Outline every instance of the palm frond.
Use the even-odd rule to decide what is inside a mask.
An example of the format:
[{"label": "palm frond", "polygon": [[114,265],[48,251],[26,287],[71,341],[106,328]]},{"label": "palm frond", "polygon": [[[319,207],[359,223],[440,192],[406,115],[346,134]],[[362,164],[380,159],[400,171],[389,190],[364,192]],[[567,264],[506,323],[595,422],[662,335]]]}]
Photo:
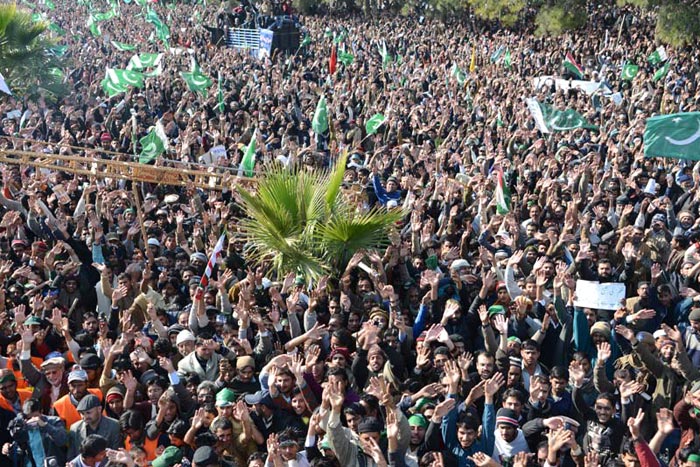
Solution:
[{"label": "palm frond", "polygon": [[325,198],[327,210],[332,211],[337,201],[344,178],[347,162],[348,153],[346,149],[336,162],[335,166],[331,172],[328,181]]}]

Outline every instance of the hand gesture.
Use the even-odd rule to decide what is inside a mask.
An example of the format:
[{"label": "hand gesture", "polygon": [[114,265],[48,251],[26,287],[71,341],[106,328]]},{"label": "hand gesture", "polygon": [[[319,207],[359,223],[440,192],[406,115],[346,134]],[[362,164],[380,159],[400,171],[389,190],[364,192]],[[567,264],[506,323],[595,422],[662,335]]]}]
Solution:
[{"label": "hand gesture", "polygon": [[419,368],[423,368],[427,367],[430,363],[431,350],[429,346],[425,345],[418,350],[416,361],[416,366]]},{"label": "hand gesture", "polygon": [[472,461],[477,467],[485,467],[489,466],[492,462],[491,457],[486,454],[482,452],[475,452],[472,456],[468,456],[468,459]]},{"label": "hand gesture", "polygon": [[673,413],[670,409],[662,408],[657,412],[657,428],[660,433],[667,435],[674,431]]},{"label": "hand gesture", "polygon": [[159,363],[161,367],[162,368],[167,371],[168,374],[171,374],[175,372],[175,369],[173,363],[171,359],[166,357],[160,356],[159,359]]},{"label": "hand gesture", "polygon": [[633,439],[638,439],[641,435],[641,425],[643,421],[644,417],[644,413],[640,407],[636,417],[630,417],[627,422],[628,427],[631,435]]},{"label": "hand gesture", "polygon": [[580,362],[576,361],[572,361],[569,368],[571,382],[572,382],[574,386],[579,387],[583,385],[586,374]]},{"label": "hand gesture", "polygon": [[663,272],[663,271],[660,264],[658,263],[654,263],[651,267],[651,277],[654,281],[658,280],[661,276]]},{"label": "hand gesture", "polygon": [[381,449],[377,443],[373,438],[368,438],[368,442],[365,445],[365,451],[374,461],[378,465],[386,465],[386,461],[383,454]]},{"label": "hand gesture", "polygon": [[489,317],[488,310],[486,306],[482,304],[478,309],[479,317],[482,323],[485,324],[489,322]]},{"label": "hand gesture", "polygon": [[328,391],[328,399],[330,404],[332,408],[335,412],[341,412],[343,404],[345,400],[345,395],[342,390],[340,382],[337,381],[333,382],[328,382],[323,392]]},{"label": "hand gesture", "polygon": [[485,395],[485,389],[486,381],[482,380],[470,390],[470,392],[466,398],[465,405],[469,406]]},{"label": "hand gesture", "polygon": [[610,344],[607,342],[600,342],[597,347],[597,360],[604,364],[611,356],[612,352]]},{"label": "hand gesture", "polygon": [[202,408],[197,409],[192,419],[192,426],[198,429],[202,427],[207,416],[205,410],[202,406]]},{"label": "hand gesture", "polygon": [[643,391],[643,385],[633,380],[624,382],[620,386],[620,395],[622,399],[629,399],[635,394],[639,393]]},{"label": "hand gesture", "polygon": [[505,383],[505,379],[502,373],[497,372],[488,380],[484,386],[484,391],[486,398],[492,400],[494,396]]},{"label": "hand gesture", "polygon": [[456,407],[456,399],[452,398],[447,398],[438,404],[433,411],[432,420],[437,423],[440,423],[441,420]]},{"label": "hand gesture", "polygon": [[443,314],[443,318],[448,320],[454,317],[460,309],[460,303],[455,300],[448,300],[445,306],[445,309]]},{"label": "hand gesture", "polygon": [[386,422],[386,432],[387,438],[394,438],[394,439],[398,438],[400,430],[398,420],[395,412],[392,411],[387,413]]},{"label": "hand gesture", "polygon": [[501,314],[497,314],[494,319],[494,328],[498,331],[500,335],[508,336],[508,318]]},{"label": "hand gesture", "polygon": [[633,340],[635,336],[633,331],[627,327],[623,325],[617,325],[615,328],[615,332],[623,337],[629,341]]},{"label": "hand gesture", "polygon": [[664,323],[662,322],[661,327],[668,337],[676,343],[683,343],[683,339],[682,334],[679,330],[677,326],[675,326],[672,328]]},{"label": "hand gesture", "polygon": [[460,382],[461,378],[461,374],[460,370],[457,365],[453,360],[446,360],[444,367],[445,377],[450,385],[456,387]]}]

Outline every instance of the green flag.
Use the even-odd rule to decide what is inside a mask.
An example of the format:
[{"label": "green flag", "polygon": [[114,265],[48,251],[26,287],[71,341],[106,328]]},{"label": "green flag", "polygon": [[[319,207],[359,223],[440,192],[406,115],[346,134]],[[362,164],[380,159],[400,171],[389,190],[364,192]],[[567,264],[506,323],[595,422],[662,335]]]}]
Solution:
[{"label": "green flag", "polygon": [[98,22],[94,17],[94,15],[90,14],[87,21],[87,26],[93,36],[98,37],[102,35]]},{"label": "green flag", "polygon": [[136,69],[137,70],[154,67],[158,65],[163,57],[162,53],[158,54],[150,53],[143,53],[141,54],[136,54],[131,58],[127,67],[128,70]]},{"label": "green flag", "polygon": [[255,129],[251,139],[246,149],[240,164],[238,172],[238,176],[243,176],[252,177],[254,173],[254,168],[256,160],[256,143],[257,129]]},{"label": "green flag", "polygon": [[621,79],[631,81],[637,75],[639,70],[639,66],[634,64],[625,64],[622,69],[621,75]]},{"label": "green flag", "polygon": [[107,76],[100,82],[104,92],[110,97],[114,96],[127,91],[128,90],[128,86],[120,84],[115,84]]},{"label": "green flag", "polygon": [[347,66],[351,65],[354,61],[354,56],[351,54],[347,52],[343,51],[339,51],[337,55],[337,57],[338,61],[342,63],[343,65]]},{"label": "green flag", "polygon": [[649,55],[647,60],[653,65],[656,65],[667,60],[668,56],[664,46],[659,46],[653,53]]},{"label": "green flag", "polygon": [[222,87],[222,81],[221,72],[218,73],[217,86],[217,97],[218,105],[217,105],[219,112],[223,113],[225,109],[225,105],[223,92]]},{"label": "green flag", "polygon": [[460,85],[463,85],[466,81],[467,77],[465,72],[458,67],[456,63],[454,63],[451,70],[451,76],[453,76]]},{"label": "green flag", "polygon": [[31,19],[33,22],[37,22],[44,21],[45,19],[43,14],[39,13],[32,13],[31,15]]},{"label": "green flag", "polygon": [[62,80],[65,76],[63,71],[59,68],[55,67],[49,69],[48,73],[53,76],[57,78]]},{"label": "green flag", "polygon": [[55,9],[55,4],[50,0],[45,0],[45,4],[48,9],[53,10]]},{"label": "green flag", "polygon": [[49,24],[48,29],[53,32],[57,35],[61,36],[65,35],[65,30],[63,29],[55,23],[53,23],[53,22]]},{"label": "green flag", "polygon": [[510,49],[507,49],[503,60],[503,63],[507,69],[510,69],[512,62]]},{"label": "green flag", "polygon": [[328,129],[328,111],[326,102],[325,95],[322,95],[318,102],[312,122],[312,128],[315,133],[320,134],[325,133]]},{"label": "green flag", "polygon": [[649,157],[663,157],[696,160],[700,160],[700,112],[688,112],[650,117],[646,121],[644,136],[644,156]]},{"label": "green flag", "polygon": [[347,32],[344,30],[343,30],[335,37],[334,38],[333,43],[337,45],[344,41],[347,36]]},{"label": "green flag", "polygon": [[311,43],[311,39],[310,35],[306,35],[302,41],[300,45],[300,48],[308,45]]},{"label": "green flag", "polygon": [[379,51],[382,59],[382,66],[385,67],[391,63],[392,59],[388,52],[385,41],[383,41],[382,46]]},{"label": "green flag", "polygon": [[500,45],[492,54],[490,57],[490,61],[493,63],[496,63],[500,57],[500,56],[503,52],[506,46]]},{"label": "green flag", "polygon": [[192,72],[181,72],[180,75],[185,81],[189,89],[194,92],[198,92],[203,94],[212,84],[212,80],[208,77],[199,71]]},{"label": "green flag", "polygon": [[142,149],[140,154],[139,161],[141,163],[146,163],[150,162],[162,154],[165,150],[165,146],[166,142],[162,138],[163,135],[159,135],[157,130],[154,127],[148,134],[139,140]]},{"label": "green flag", "polygon": [[117,12],[113,9],[103,13],[96,13],[91,15],[93,19],[93,21],[99,22],[111,20],[113,18],[117,16]]},{"label": "green flag", "polygon": [[385,123],[386,119],[382,114],[378,113],[366,121],[365,128],[368,136],[374,134],[378,131],[379,127]]},{"label": "green flag", "polygon": [[107,78],[114,84],[122,86],[133,86],[141,89],[144,85],[144,76],[142,73],[130,70],[113,69],[109,68],[107,70]]},{"label": "green flag", "polygon": [[48,50],[58,57],[62,57],[66,53],[68,49],[68,45],[56,45],[54,46],[49,48]]},{"label": "green flag", "polygon": [[136,49],[137,48],[136,46],[120,42],[115,41],[111,41],[111,44],[117,49],[121,51],[132,51]]},{"label": "green flag", "polygon": [[582,128],[597,130],[598,128],[590,123],[579,113],[572,109],[561,111],[546,104],[538,102],[536,99],[528,98],[526,102],[538,128],[544,134],[559,131],[564,131]]},{"label": "green flag", "polygon": [[667,75],[670,68],[671,62],[670,60],[665,63],[663,67],[656,71],[652,78],[654,82],[658,81],[662,79]]}]

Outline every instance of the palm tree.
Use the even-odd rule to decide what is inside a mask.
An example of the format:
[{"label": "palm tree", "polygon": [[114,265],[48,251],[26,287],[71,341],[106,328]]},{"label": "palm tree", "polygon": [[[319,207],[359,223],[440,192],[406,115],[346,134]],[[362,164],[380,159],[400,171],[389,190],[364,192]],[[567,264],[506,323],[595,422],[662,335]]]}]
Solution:
[{"label": "palm tree", "polygon": [[0,4],[0,70],[6,82],[14,94],[24,94],[33,92],[40,87],[47,89],[56,84],[56,76],[46,71],[60,67],[60,60],[54,55],[49,53],[49,49],[55,45],[54,41],[46,35],[49,25],[48,21],[34,21],[30,13],[17,8],[16,4]]},{"label": "palm tree", "polygon": [[347,158],[345,153],[337,162],[334,169],[326,171],[306,171],[302,169],[289,170],[277,165],[266,167],[260,177],[254,192],[238,187],[246,217],[241,223],[252,262],[256,264],[269,264],[279,277],[294,272],[305,277],[308,282],[326,274],[336,275],[342,271],[352,256],[359,250],[379,248],[389,243],[388,233],[394,224],[402,218],[404,213],[400,210],[373,209],[362,213],[348,201],[341,189]]}]

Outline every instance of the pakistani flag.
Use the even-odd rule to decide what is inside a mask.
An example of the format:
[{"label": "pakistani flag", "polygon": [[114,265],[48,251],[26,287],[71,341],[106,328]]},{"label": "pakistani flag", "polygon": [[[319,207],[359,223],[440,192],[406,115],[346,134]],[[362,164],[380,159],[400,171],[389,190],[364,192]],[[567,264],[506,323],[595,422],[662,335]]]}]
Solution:
[{"label": "pakistani flag", "polygon": [[490,56],[490,60],[492,63],[496,63],[505,49],[505,46],[501,45],[494,51],[494,53]]},{"label": "pakistani flag", "polygon": [[312,122],[312,126],[313,130],[316,134],[323,134],[327,131],[329,127],[328,120],[328,111],[325,97],[323,94],[318,102]]},{"label": "pakistani flag", "polygon": [[106,12],[102,13],[97,13],[91,14],[92,19],[96,22],[108,21],[117,16],[117,13],[113,7],[112,9]]},{"label": "pakistani flag", "polygon": [[639,66],[638,65],[630,64],[625,64],[622,69],[621,75],[621,79],[631,81],[637,75],[639,70]]},{"label": "pakistani flag", "polygon": [[382,46],[379,51],[382,59],[382,66],[385,67],[392,61],[392,58],[389,54],[386,46],[386,42],[384,41],[383,40]]},{"label": "pakistani flag", "polygon": [[45,4],[48,9],[53,10],[55,9],[55,4],[50,0],[45,0]]},{"label": "pakistani flag", "polygon": [[381,126],[385,123],[386,119],[382,114],[378,113],[373,116],[366,121],[365,128],[368,136],[376,133]]},{"label": "pakistani flag", "polygon": [[504,175],[502,169],[498,168],[496,171],[497,178],[497,182],[495,194],[497,213],[501,215],[504,215],[510,212],[510,194],[509,189],[505,183],[504,179]]},{"label": "pakistani flag", "polygon": [[454,63],[451,70],[451,76],[455,77],[455,78],[458,83],[458,84],[463,85],[466,81],[467,77],[465,72],[458,67],[456,63]]},{"label": "pakistani flag", "polygon": [[256,155],[256,146],[257,128],[253,134],[251,139],[246,149],[240,164],[238,172],[238,176],[242,176],[253,177]]},{"label": "pakistani flag", "polygon": [[541,132],[546,134],[557,131],[566,131],[580,128],[584,128],[597,130],[598,128],[590,123],[579,113],[572,109],[561,111],[543,103],[539,103],[536,99],[530,98],[527,101],[527,105],[533,117],[538,128]]},{"label": "pakistani flag", "polygon": [[66,53],[68,49],[68,45],[56,45],[47,49],[57,57],[62,57]]},{"label": "pakistani flag", "polygon": [[339,51],[337,55],[337,60],[343,64],[343,65],[347,66],[351,65],[354,61],[354,56],[351,54],[347,52],[343,51]]},{"label": "pakistani flag", "polygon": [[191,91],[200,93],[204,94],[211,85],[213,84],[211,79],[207,76],[202,73],[198,70],[189,73],[185,72],[181,72],[180,75],[185,81],[188,87]]},{"label": "pakistani flag", "polygon": [[87,26],[93,36],[98,37],[102,35],[100,27],[97,20],[95,19],[94,15],[90,14],[87,21]]},{"label": "pakistani flag", "polygon": [[153,24],[156,29],[156,35],[162,42],[167,43],[170,36],[169,28],[162,21],[159,17],[156,12],[149,8],[146,15],[146,21]]},{"label": "pakistani flag", "polygon": [[100,82],[104,92],[110,97],[114,96],[127,91],[129,86],[121,84],[112,82],[108,75]]},{"label": "pakistani flag", "polygon": [[510,69],[512,62],[510,49],[507,49],[504,58],[503,63],[507,69]]},{"label": "pakistani flag", "polygon": [[653,81],[655,82],[662,79],[667,75],[670,68],[671,62],[670,60],[665,63],[663,67],[656,71],[652,78]]},{"label": "pakistani flag", "polygon": [[113,84],[124,86],[133,86],[141,89],[144,85],[144,76],[142,73],[130,70],[113,69],[107,68],[107,77]]},{"label": "pakistani flag", "polygon": [[579,79],[582,79],[584,74],[583,69],[578,65],[573,56],[570,52],[567,52],[563,64],[565,68]]},{"label": "pakistani flag", "polygon": [[61,36],[65,35],[65,30],[63,29],[55,23],[54,24],[53,22],[49,24],[48,29],[57,35]]},{"label": "pakistani flag", "polygon": [[158,54],[150,53],[143,53],[135,55],[131,58],[127,67],[128,71],[134,69],[139,70],[158,66],[163,56],[162,52]]},{"label": "pakistani flag", "polygon": [[306,35],[302,41],[299,47],[301,48],[306,46],[310,44],[311,43],[311,39],[310,35]]},{"label": "pakistani flag", "polygon": [[700,160],[700,112],[681,113],[655,116],[647,119],[644,135],[644,153],[646,157],[663,157],[696,160]]},{"label": "pakistani flag", "polygon": [[141,149],[139,160],[140,163],[147,163],[152,161],[164,152],[167,146],[167,138],[159,122],[146,136],[140,139]]},{"label": "pakistani flag", "polygon": [[664,46],[659,46],[653,53],[649,55],[647,60],[653,65],[656,65],[667,60],[668,56]]},{"label": "pakistani flag", "polygon": [[223,113],[225,109],[225,105],[223,92],[222,87],[222,81],[221,72],[218,73],[217,86],[217,98],[218,102],[217,107],[219,111],[219,112]]},{"label": "pakistani flag", "polygon": [[111,43],[117,50],[124,51],[132,51],[136,49],[137,48],[136,46],[120,42],[115,41],[111,41]]}]

